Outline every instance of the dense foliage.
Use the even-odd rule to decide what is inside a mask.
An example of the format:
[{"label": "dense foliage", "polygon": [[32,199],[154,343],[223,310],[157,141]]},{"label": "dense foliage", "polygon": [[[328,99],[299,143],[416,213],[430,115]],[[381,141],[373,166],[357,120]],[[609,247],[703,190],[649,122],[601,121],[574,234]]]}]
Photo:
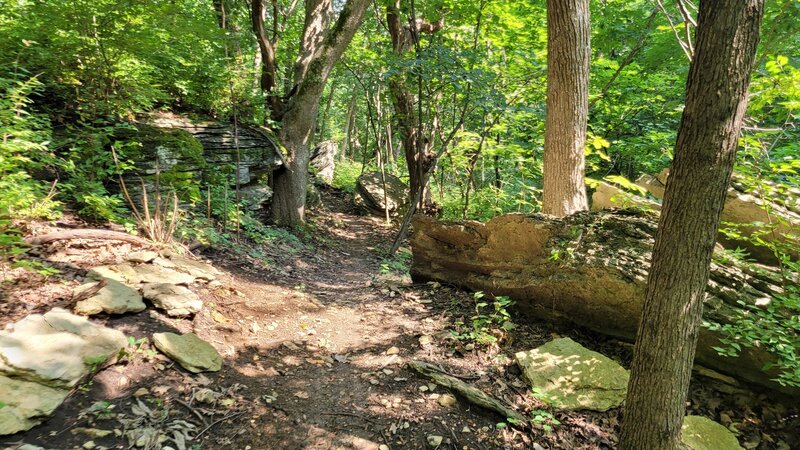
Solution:
[{"label": "dense foliage", "polygon": [[[129,158],[140,144],[129,122],[143,113],[159,110],[272,126],[259,83],[260,58],[246,2],[227,0],[79,0],[65,3],[51,0],[3,0],[0,17],[0,244],[7,248],[17,235],[8,218],[55,218],[66,206],[90,220],[112,220],[136,227],[117,179],[130,168]],[[539,207],[545,114],[546,32],[544,3],[520,0],[488,1],[429,0],[403,3],[402,17],[445,22],[440,31],[421,34],[418,45],[403,54],[394,53],[386,22],[387,1],[377,1],[329,82],[320,109],[316,141],[333,140],[340,145],[335,186],[352,191],[354,180],[362,171],[380,167],[407,179],[392,102],[391,82],[399,80],[418,100],[419,122],[440,157],[431,181],[432,197],[446,218],[486,219],[508,211],[536,212]],[[628,187],[641,175],[668,167],[681,113],[689,61],[678,40],[685,26],[674,4],[662,11],[653,1],[592,1],[592,54],[587,177]],[[800,101],[800,3],[793,0],[769,1],[737,171],[743,187],[779,205],[800,187],[800,129],[796,126]],[[786,289],[769,309],[761,309],[730,330],[730,353],[742,345],[769,345],[777,350],[786,383],[799,384],[798,335],[770,336],[765,325],[775,320],[800,327],[797,250],[768,243],[755,234],[750,238],[771,249],[781,262]],[[193,239],[214,239],[242,226],[266,242],[273,239],[260,222],[228,200],[232,169],[211,180],[176,180],[180,200],[192,206],[179,235]],[[293,11],[281,0],[278,19],[267,12],[267,21],[281,26],[276,58],[279,73],[290,74],[295,59],[302,22],[302,3]],[[206,200],[214,197],[212,211],[204,211]],[[112,146],[121,157],[114,161]]]}]

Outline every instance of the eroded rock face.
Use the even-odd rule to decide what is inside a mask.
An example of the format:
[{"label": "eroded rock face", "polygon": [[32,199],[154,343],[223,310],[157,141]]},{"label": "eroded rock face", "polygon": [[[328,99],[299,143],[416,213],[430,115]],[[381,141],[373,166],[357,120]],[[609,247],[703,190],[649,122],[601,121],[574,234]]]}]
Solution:
[{"label": "eroded rock face", "polygon": [[690,450],[745,450],[740,446],[736,437],[732,432],[722,425],[702,416],[690,416],[685,417],[683,425],[681,429],[681,440]]},{"label": "eroded rock face", "polygon": [[535,349],[516,353],[515,358],[529,384],[538,391],[546,395],[549,402],[558,409],[571,410],[587,410],[604,411],[621,406],[626,397],[629,373],[616,362],[601,354],[587,349],[569,338],[559,338]]},{"label": "eroded rock face", "polygon": [[0,374],[31,381],[54,387],[72,387],[89,374],[92,367],[113,360],[127,343],[127,339],[122,332],[94,324],[83,317],[72,314],[60,308],[56,308],[43,315],[37,314],[31,315],[11,325],[5,330],[0,332]]},{"label": "eroded rock face", "polygon": [[310,166],[313,170],[317,178],[330,185],[333,180],[335,165],[335,157],[338,150],[338,144],[333,141],[326,141],[318,144],[313,149],[310,159]]},{"label": "eroded rock face", "polygon": [[196,373],[210,371],[219,371],[222,366],[222,359],[219,353],[207,342],[203,340],[193,333],[188,333],[183,335],[179,335],[172,333],[157,333],[153,335],[153,342],[155,347],[172,359],[179,363],[182,367],[191,372]]},{"label": "eroded rock face", "polygon": [[[797,239],[791,237],[800,226],[800,189],[783,189],[779,192],[767,183],[764,188],[773,199],[777,199],[780,203],[769,202],[757,196],[761,194],[748,192],[738,175],[734,174],[732,183],[727,193],[724,208],[721,215],[721,221],[741,225],[740,231],[745,235],[763,230],[763,226],[751,224],[775,224],[775,232],[762,234],[760,238],[768,242],[781,242],[797,248],[800,243]],[[755,258],[766,263],[773,263],[777,261],[772,251],[765,247],[756,245],[748,240],[732,240],[720,233],[719,241],[732,248],[741,247],[745,249]],[[644,175],[636,182],[656,198],[663,199],[670,169],[665,169],[657,175]],[[796,251],[793,256],[800,256]]]},{"label": "eroded rock face", "polygon": [[43,419],[47,417],[65,400],[69,393],[69,389],[49,387],[35,382],[14,379],[0,375],[0,405],[5,405],[0,408],[0,435],[7,435],[27,430],[39,424]]},{"label": "eroded rock face", "polygon": [[[540,317],[548,317],[576,323],[601,333],[633,341],[641,312],[657,222],[653,214],[628,211],[582,212],[559,220],[551,216],[512,214],[497,217],[486,223],[471,221],[444,222],[420,215],[414,217],[411,244],[413,252],[411,275],[416,282],[436,281],[511,297],[517,301],[518,311]],[[704,320],[724,325],[742,314],[741,301],[756,308],[781,290],[780,276],[764,269],[740,265],[729,260],[714,260],[712,264],[704,310]],[[720,346],[721,333],[701,327],[697,350],[698,363],[743,380],[799,396],[800,390],[782,387],[773,381],[776,371],[764,369],[765,365],[775,359],[762,347],[743,349],[741,356],[734,358],[720,356],[713,348]]]},{"label": "eroded rock face", "polygon": [[384,214],[384,205],[388,204],[389,212],[392,216],[401,214],[408,207],[408,187],[398,178],[390,174],[385,174],[386,182],[386,188],[384,196],[383,178],[380,172],[366,172],[357,179],[355,193],[355,204],[368,213],[383,216]]},{"label": "eroded rock face", "polygon": [[151,301],[155,307],[164,310],[169,316],[179,317],[191,315],[200,311],[203,306],[202,300],[193,292],[186,287],[168,283],[152,283],[143,285],[143,297]]},{"label": "eroded rock face", "polygon": [[[131,312],[142,312],[146,307],[139,292],[115,280],[107,279],[106,281],[107,285],[99,290],[96,294],[87,299],[81,301],[76,304],[74,309],[75,313],[83,315],[93,315],[101,313],[112,314],[123,314]],[[97,286],[97,282],[83,284],[73,291],[73,296],[79,295],[87,290]]]}]

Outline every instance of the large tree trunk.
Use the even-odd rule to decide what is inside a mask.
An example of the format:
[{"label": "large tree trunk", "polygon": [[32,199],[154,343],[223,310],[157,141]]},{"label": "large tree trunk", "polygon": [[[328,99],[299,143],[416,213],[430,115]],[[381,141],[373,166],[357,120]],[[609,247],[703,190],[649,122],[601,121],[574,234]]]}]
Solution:
[{"label": "large tree trunk", "polygon": [[584,180],[584,152],[588,112],[588,96],[589,66],[591,53],[590,40],[589,0],[547,0],[548,52],[546,115],[542,212],[560,217],[588,209],[588,205]]},{"label": "large tree trunk", "polygon": [[619,449],[675,450],[680,446],[680,433],[705,297],[712,253],[737,150],[739,134],[746,109],[748,87],[762,20],[764,0],[720,0],[701,2],[697,30],[697,43],[686,86],[686,103],[678,133],[673,164],[666,188],[647,286],[642,317],[637,337]]},{"label": "large tree trunk", "polygon": [[284,160],[285,165],[274,173],[273,220],[279,225],[293,227],[301,225],[304,221],[310,147],[314,132],[321,98],[331,70],[339,59],[361,23],[370,0],[348,0],[341,10],[335,24],[330,26],[332,6],[331,0],[305,0],[306,14],[300,51],[294,69],[295,83],[283,106],[279,139],[285,153]]},{"label": "large tree trunk", "polygon": [[[630,341],[634,340],[642,309],[647,276],[656,227],[655,214],[639,215],[630,211],[581,212],[564,218],[541,215],[512,214],[498,217],[484,224],[476,221],[443,222],[421,215],[415,216],[411,241],[413,256],[411,274],[415,281],[435,281],[511,297],[516,300],[520,312],[533,317],[558,319],[575,323],[595,331]],[[709,322],[726,324],[741,316],[743,310],[739,300],[749,305],[782,292],[780,275],[754,265],[720,262],[712,265],[704,316]],[[713,349],[723,335],[704,328],[699,331],[698,362],[720,372],[776,390],[785,389],[773,381],[777,373],[763,370],[764,365],[774,359],[763,348],[747,349],[736,359],[721,356]]]}]

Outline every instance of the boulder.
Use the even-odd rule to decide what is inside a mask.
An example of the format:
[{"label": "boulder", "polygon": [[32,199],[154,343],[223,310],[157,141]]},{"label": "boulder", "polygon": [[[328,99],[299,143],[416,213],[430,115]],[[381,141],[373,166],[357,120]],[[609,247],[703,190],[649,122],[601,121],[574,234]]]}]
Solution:
[{"label": "boulder", "polygon": [[203,306],[202,300],[193,292],[186,287],[167,283],[152,283],[143,285],[143,294],[144,298],[152,302],[156,308],[164,310],[169,316],[178,317],[186,316],[194,314],[200,311]]},{"label": "boulder", "polygon": [[[789,249],[800,249],[800,240],[797,236],[796,230],[800,228],[800,189],[778,188],[766,182],[763,188],[772,199],[780,199],[780,203],[771,202],[748,190],[738,175],[734,174],[731,185],[727,193],[724,208],[721,215],[721,221],[739,225],[743,235],[748,236],[757,231],[763,231],[764,224],[773,224],[776,231],[769,233],[759,233],[759,238],[769,242],[779,242]],[[758,261],[774,264],[778,262],[773,252],[766,247],[755,244],[749,240],[731,239],[721,233],[719,237],[720,242],[733,249],[740,247],[745,249]],[[669,175],[669,169],[665,169],[657,175],[644,175],[636,182],[656,198],[663,199],[667,180]],[[795,258],[800,257],[800,252],[795,251],[790,255]]]},{"label": "boulder", "polygon": [[[471,221],[439,221],[423,215],[416,215],[413,221],[411,277],[417,282],[434,281],[511,297],[517,301],[518,313],[576,323],[598,332],[633,342],[641,313],[657,223],[654,213],[626,210],[596,211],[584,212],[561,218],[537,214],[533,215],[511,214],[497,217],[486,223]],[[781,274],[767,268],[725,257],[712,260],[703,315],[706,322],[723,326],[740,319],[749,308],[765,308],[774,296],[783,293]],[[714,347],[726,347],[719,340],[728,336],[722,331],[702,327],[699,331],[696,361],[700,364],[741,380],[793,395],[800,395],[800,389],[780,385],[774,381],[778,374],[777,369],[766,367],[777,360],[764,346],[744,347],[737,358],[721,356]],[[791,335],[791,329],[780,331]]]},{"label": "boulder", "polygon": [[127,339],[122,332],[94,324],[83,317],[72,314],[60,308],[55,308],[44,315],[38,314],[30,315],[0,331],[0,375],[26,380],[57,388],[70,388],[76,385],[94,369],[115,359],[121,349],[127,345]]},{"label": "boulder", "polygon": [[690,450],[745,450],[740,445],[735,435],[724,426],[705,417],[689,415],[685,417],[681,430],[681,440]]},{"label": "boulder", "polygon": [[626,397],[629,373],[616,362],[601,354],[587,349],[569,338],[559,338],[532,350],[515,353],[515,359],[528,383],[538,392],[544,394],[545,400],[555,408],[566,410],[585,410],[604,411],[621,406]]},{"label": "boulder", "polygon": [[383,177],[380,172],[366,172],[357,178],[355,190],[355,203],[359,208],[368,213],[383,216],[385,213],[385,206],[387,203],[390,215],[395,216],[402,214],[408,206],[408,187],[396,176],[389,174],[385,174],[386,189],[384,190]]},{"label": "boulder", "polygon": [[633,207],[638,207],[650,210],[660,211],[661,205],[653,201],[624,191],[611,184],[601,181],[596,188],[592,196],[591,210],[595,211],[603,209]]},{"label": "boulder", "polygon": [[[142,312],[146,307],[139,292],[117,281],[110,279],[106,279],[107,284],[95,294],[87,299],[78,302],[75,306],[74,310],[77,314],[86,315],[93,315],[101,313],[112,314],[124,314],[130,312]],[[98,282],[90,282],[77,287],[73,292],[73,297],[77,296],[86,291],[96,286]]]},{"label": "boulder", "polygon": [[157,333],[153,335],[153,342],[156,348],[172,359],[177,362],[188,371],[195,373],[210,371],[214,372],[220,370],[222,366],[222,359],[219,353],[207,342],[203,340],[193,333],[188,333],[183,335],[179,335],[172,333]]},{"label": "boulder", "polygon": [[335,158],[338,151],[338,144],[334,141],[324,141],[316,145],[312,151],[309,164],[312,170],[315,174],[317,178],[329,185],[333,182],[335,163]]},{"label": "boulder", "polygon": [[65,400],[69,393],[69,389],[49,387],[35,382],[15,379],[0,375],[0,435],[8,435],[27,430],[38,424],[47,417]]}]

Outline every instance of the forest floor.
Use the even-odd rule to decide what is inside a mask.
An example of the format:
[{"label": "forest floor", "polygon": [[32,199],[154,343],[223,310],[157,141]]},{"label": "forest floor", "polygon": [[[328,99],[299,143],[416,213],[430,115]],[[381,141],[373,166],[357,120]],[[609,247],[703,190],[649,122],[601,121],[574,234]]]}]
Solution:
[{"label": "forest floor", "polygon": [[[192,319],[173,319],[152,308],[137,314],[93,319],[139,340],[160,331],[194,332],[217,348],[225,360],[221,372],[192,375],[151,349],[144,340],[120,362],[104,369],[74,392],[49,420],[25,433],[0,438],[0,447],[14,448],[23,442],[51,449],[94,448],[129,448],[121,423],[143,406],[150,410],[147,425],[172,438],[175,431],[186,430],[196,439],[186,442],[186,449],[422,449],[440,441],[442,449],[550,448],[555,449],[614,449],[621,416],[619,409],[601,413],[552,411],[530,392],[513,361],[514,352],[534,348],[558,336],[567,336],[628,366],[631,345],[591,333],[530,318],[517,319],[517,328],[497,344],[488,346],[452,339],[451,331],[475,314],[472,294],[445,286],[412,283],[399,265],[384,259],[396,229],[385,227],[380,219],[357,215],[346,193],[325,189],[322,206],[311,214],[312,233],[298,245],[278,241],[261,249],[260,258],[240,249],[212,248],[202,254],[222,271],[219,284],[193,287],[206,304]],[[748,449],[800,449],[800,424],[796,406],[700,375],[692,385],[688,409],[738,431],[741,443]],[[129,244],[73,241],[52,245],[41,258],[59,262],[61,273],[45,278],[8,273],[0,297],[0,326],[68,301],[71,290],[90,267],[111,261],[130,250]],[[506,423],[504,418],[451,395],[405,366],[410,359],[432,362],[540,421],[524,431]],[[47,225],[49,230],[81,225],[66,221]],[[177,449],[178,443],[166,440],[162,445]],[[97,430],[113,431],[104,437]]]}]

